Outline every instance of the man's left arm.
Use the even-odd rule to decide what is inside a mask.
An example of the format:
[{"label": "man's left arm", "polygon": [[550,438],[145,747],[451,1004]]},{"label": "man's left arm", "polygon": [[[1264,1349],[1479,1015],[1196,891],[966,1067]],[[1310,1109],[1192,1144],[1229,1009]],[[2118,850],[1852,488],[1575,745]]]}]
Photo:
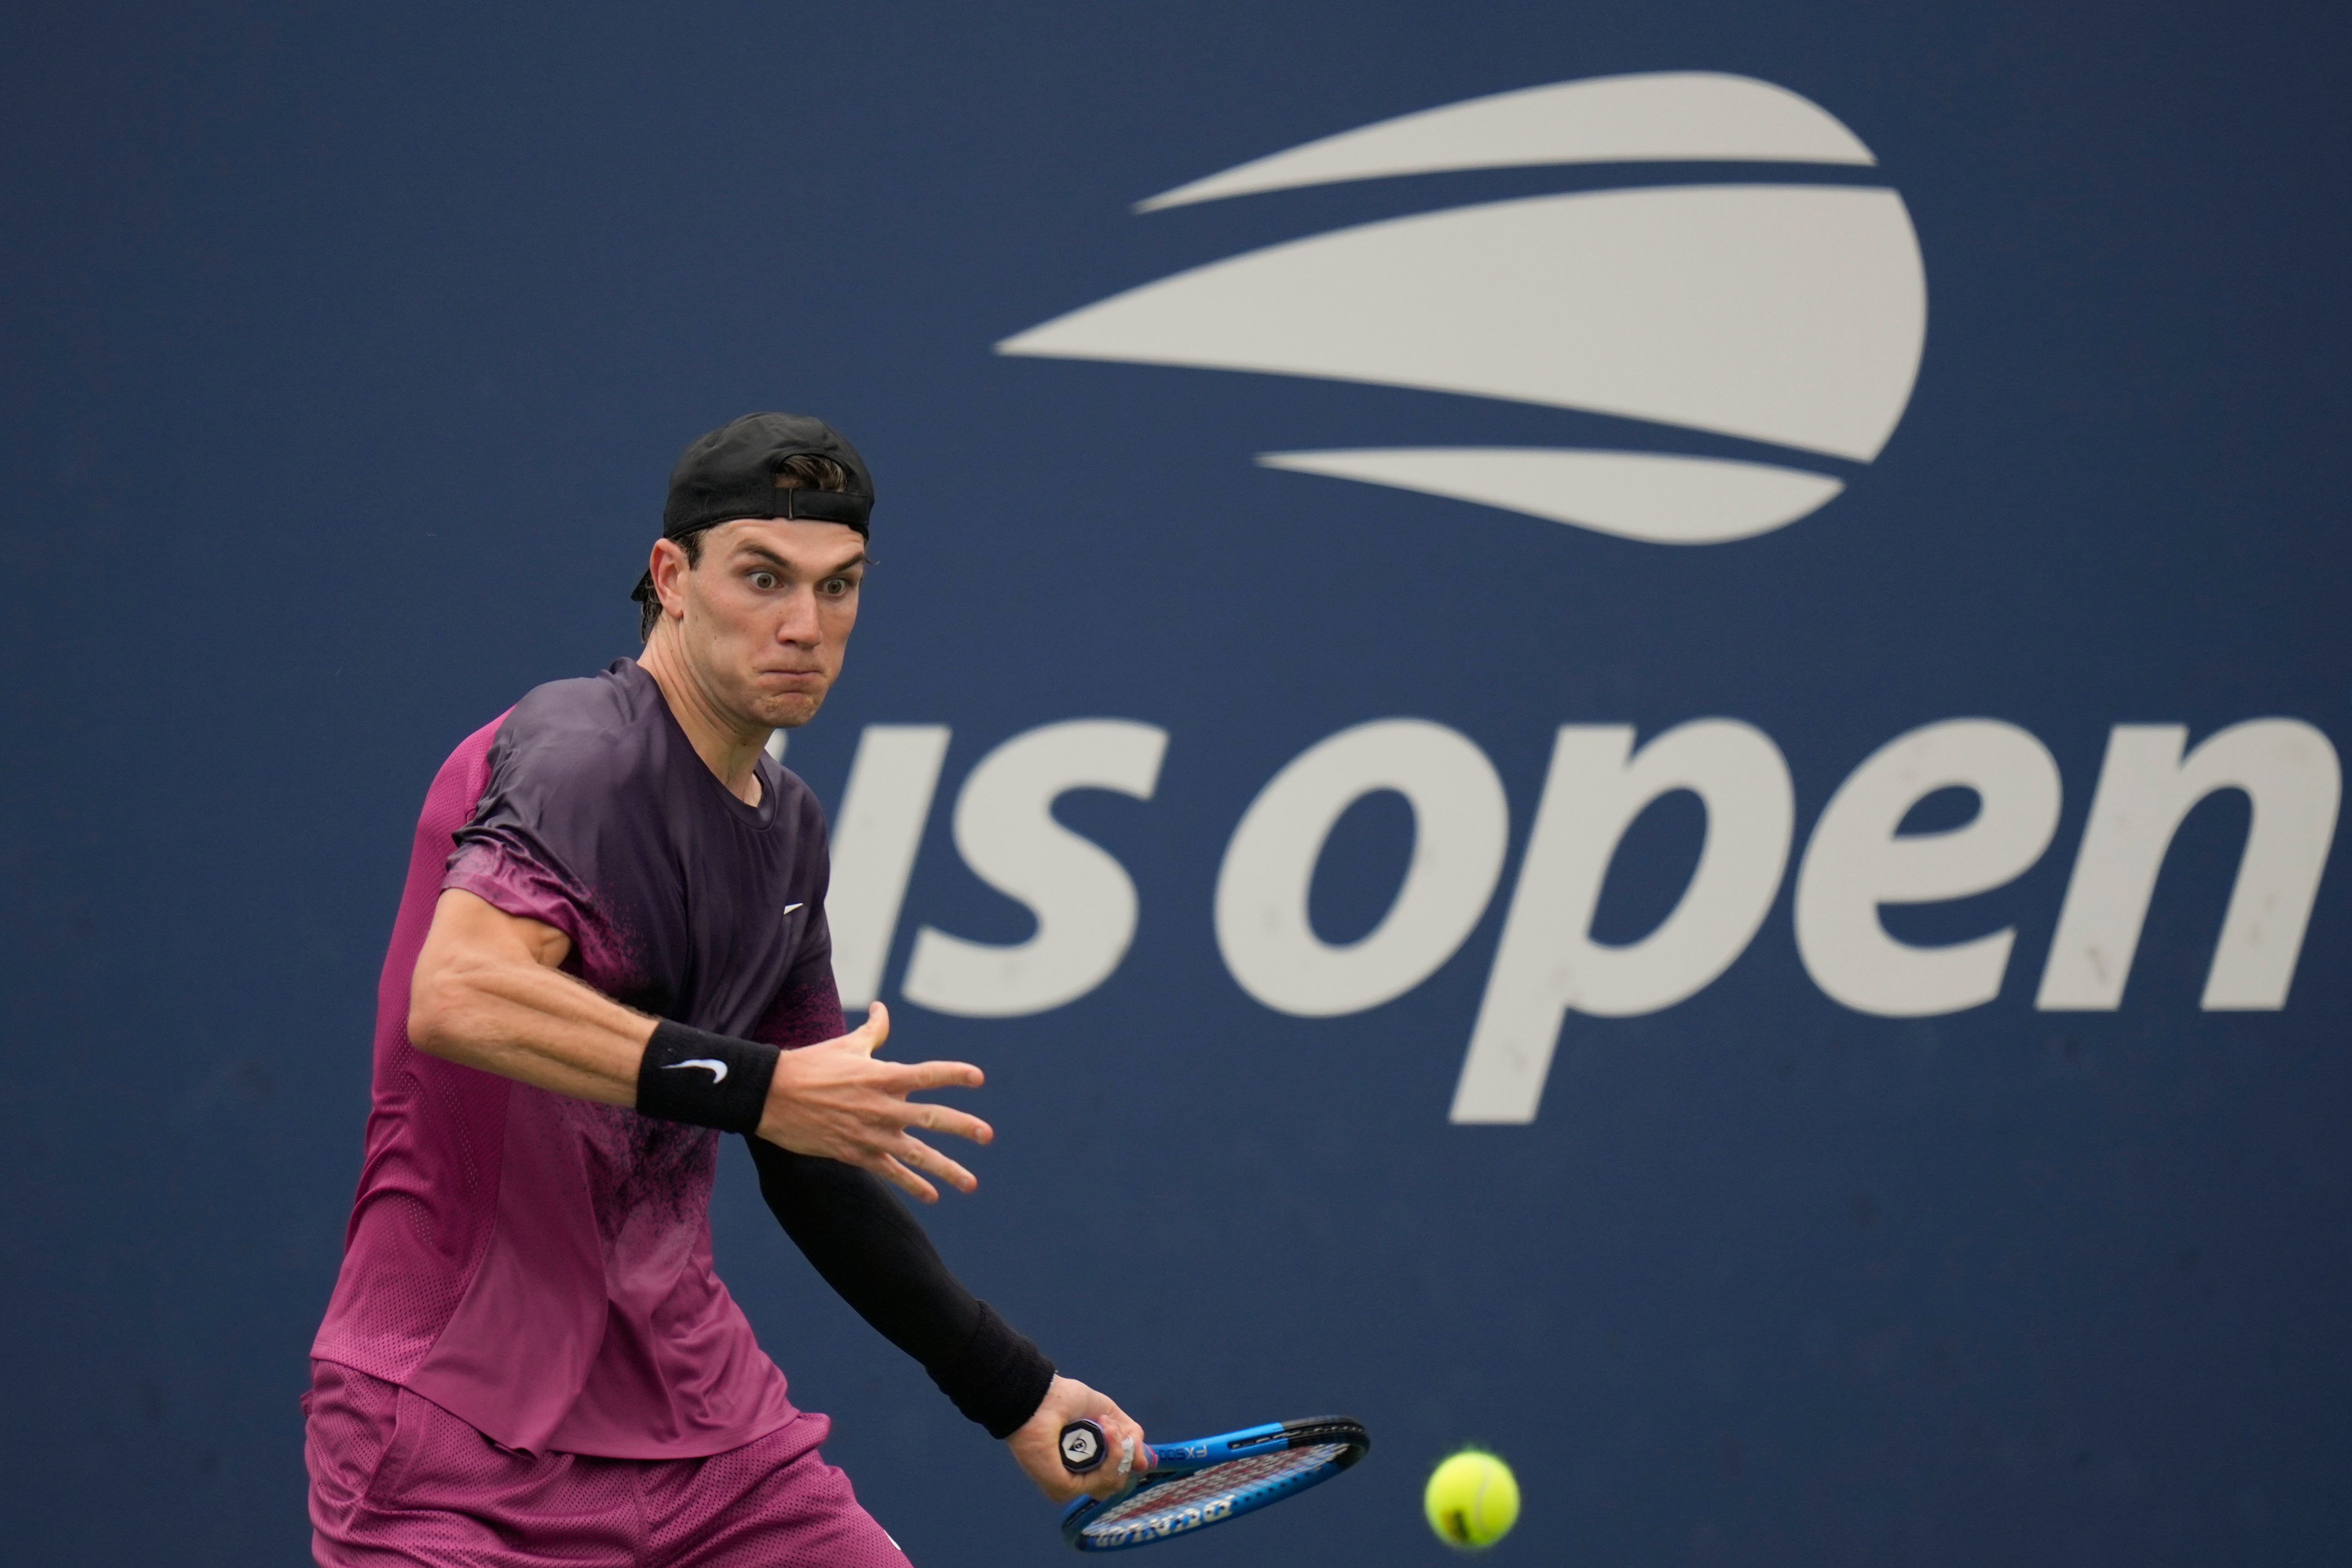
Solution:
[{"label": "man's left arm", "polygon": [[1102,1425],[1114,1454],[1131,1439],[1139,1467],[1149,1465],[1141,1428],[1108,1397],[1057,1373],[1048,1358],[955,1278],[919,1224],[878,1179],[857,1168],[817,1156],[800,1155],[754,1137],[747,1141],[760,1175],[762,1195],[792,1239],[828,1284],[877,1331],[920,1363],[960,1411],[1006,1443],[1031,1479],[1055,1500],[1114,1492],[1123,1481],[1116,1465],[1107,1465],[1085,1478],[1071,1476],[1060,1463],[1057,1436],[1063,1426],[1082,1416]]},{"label": "man's left arm", "polygon": [[[867,1171],[751,1137],[751,1158],[760,1171],[760,1195],[809,1264],[878,1334],[916,1360],[957,1408],[1006,1444],[1042,1493],[1063,1502],[1082,1493],[1110,1494],[1125,1481],[1115,1464],[1076,1478],[1061,1465],[1061,1429],[1074,1420],[1100,1421],[1113,1454],[1131,1437],[1138,1466],[1151,1465],[1141,1428],[1110,1398],[1057,1373],[1041,1351],[954,1277],[914,1215]],[[830,869],[819,859],[812,884],[794,890],[810,908],[793,972],[752,1034],[786,1054],[842,1033],[842,998],[833,984],[833,931],[824,918]],[[807,825],[809,842],[824,845],[824,817]]]},{"label": "man's left arm", "polygon": [[[1118,1490],[1128,1479],[1116,1460],[1079,1478],[1061,1464],[1058,1439],[1063,1426],[1083,1417],[1102,1425],[1113,1455],[1131,1441],[1134,1467],[1150,1468],[1141,1428],[1109,1397],[1059,1373],[1040,1350],[957,1280],[914,1215],[868,1171],[837,1161],[796,1152],[754,1136],[748,1140],[766,1201],[786,1232],[827,1283],[878,1332],[917,1361],[962,1413],[1006,1443],[1030,1479],[1056,1501]],[[752,1034],[785,1054],[842,1035],[845,1024],[834,976],[825,900],[830,880],[824,821],[813,795],[802,794],[802,841],[815,848],[807,880],[788,893],[809,908],[792,970]]]}]

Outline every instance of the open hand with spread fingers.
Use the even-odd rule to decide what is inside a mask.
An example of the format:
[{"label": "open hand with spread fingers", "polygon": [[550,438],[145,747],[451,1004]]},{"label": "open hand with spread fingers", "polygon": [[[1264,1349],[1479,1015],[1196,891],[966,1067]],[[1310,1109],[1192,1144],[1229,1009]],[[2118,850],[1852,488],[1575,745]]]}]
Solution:
[{"label": "open hand with spread fingers", "polygon": [[904,1064],[878,1060],[874,1055],[888,1037],[888,1010],[877,1001],[864,1024],[844,1036],[781,1054],[758,1135],[794,1152],[825,1157],[870,1171],[928,1204],[940,1195],[927,1174],[967,1193],[976,1190],[977,1179],[964,1167],[914,1135],[914,1131],[950,1134],[984,1145],[994,1136],[987,1122],[950,1106],[908,1100],[915,1092],[949,1087],[979,1088],[985,1082],[981,1069],[970,1064],[940,1061]]}]

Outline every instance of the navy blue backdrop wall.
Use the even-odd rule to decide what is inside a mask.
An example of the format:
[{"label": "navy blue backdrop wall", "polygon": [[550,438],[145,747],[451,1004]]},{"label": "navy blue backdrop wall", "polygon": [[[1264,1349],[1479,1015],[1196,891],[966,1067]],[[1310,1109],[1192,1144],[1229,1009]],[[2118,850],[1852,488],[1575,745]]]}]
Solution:
[{"label": "navy blue backdrop wall", "polygon": [[[2308,1563],[2350,1542],[2345,878],[2327,869],[2346,691],[2346,22],[2326,6],[1258,3],[1246,5],[17,8],[0,25],[7,692],[0,1288],[9,1346],[0,1472],[13,1562],[251,1563],[304,1559],[299,1394],[358,1167],[376,973],[422,790],[447,750],[530,688],[635,651],[631,584],[684,442],[749,408],[815,410],[853,434],[878,471],[877,569],[841,691],[788,755],[839,817],[861,742],[871,745],[860,909],[904,1053],[980,1061],[999,1142],[929,1224],[975,1288],[1160,1434],[1340,1407],[1378,1435],[1363,1470],[1277,1514],[1163,1550],[1205,1563],[1433,1563],[1418,1488],[1436,1457],[1475,1439],[1519,1463],[1528,1509],[1498,1562]],[[999,1451],[826,1292],[776,1231],[731,1150],[714,1213],[721,1268],[870,1506],[922,1563],[1053,1561],[1052,1514]],[[1141,285],[1272,247],[1467,208],[1601,226],[1515,284],[1454,228],[1366,228],[1363,300],[1313,284],[1358,252],[1293,251],[1000,354],[994,345]],[[1137,213],[1146,197],[1321,138],[1494,94],[1643,73],[1688,73],[1400,132],[1270,188]],[[1227,853],[1268,781],[1328,736],[1388,720],[1316,800]],[[1728,867],[1674,973],[1628,974],[1702,865]],[[1570,758],[1703,723],[1690,777]],[[1370,452],[1391,474],[1282,471],[1260,454]],[[1515,497],[1462,496],[1510,464],[1457,447],[1537,452]],[[1696,260],[1633,218],[1697,213]],[[1394,962],[1346,968],[1395,900]]]}]

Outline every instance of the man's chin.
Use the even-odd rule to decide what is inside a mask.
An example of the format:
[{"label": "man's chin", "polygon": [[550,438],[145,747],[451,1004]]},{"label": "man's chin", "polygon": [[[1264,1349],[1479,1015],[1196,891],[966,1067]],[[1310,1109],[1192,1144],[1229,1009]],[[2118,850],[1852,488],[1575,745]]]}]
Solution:
[{"label": "man's chin", "polygon": [[793,729],[810,722],[823,704],[823,694],[790,693],[761,700],[753,705],[754,718],[772,729]]}]

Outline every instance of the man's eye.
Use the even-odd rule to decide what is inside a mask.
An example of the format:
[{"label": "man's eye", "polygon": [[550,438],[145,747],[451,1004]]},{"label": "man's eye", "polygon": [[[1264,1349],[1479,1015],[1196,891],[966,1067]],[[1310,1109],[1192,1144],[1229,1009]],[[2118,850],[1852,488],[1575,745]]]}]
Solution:
[{"label": "man's eye", "polygon": [[853,584],[847,579],[842,578],[827,579],[821,586],[821,590],[828,596],[837,598],[844,596],[849,592]]},{"label": "man's eye", "polygon": [[750,581],[754,587],[761,591],[770,591],[777,586],[779,580],[775,573],[764,571],[759,571],[751,574]]}]

